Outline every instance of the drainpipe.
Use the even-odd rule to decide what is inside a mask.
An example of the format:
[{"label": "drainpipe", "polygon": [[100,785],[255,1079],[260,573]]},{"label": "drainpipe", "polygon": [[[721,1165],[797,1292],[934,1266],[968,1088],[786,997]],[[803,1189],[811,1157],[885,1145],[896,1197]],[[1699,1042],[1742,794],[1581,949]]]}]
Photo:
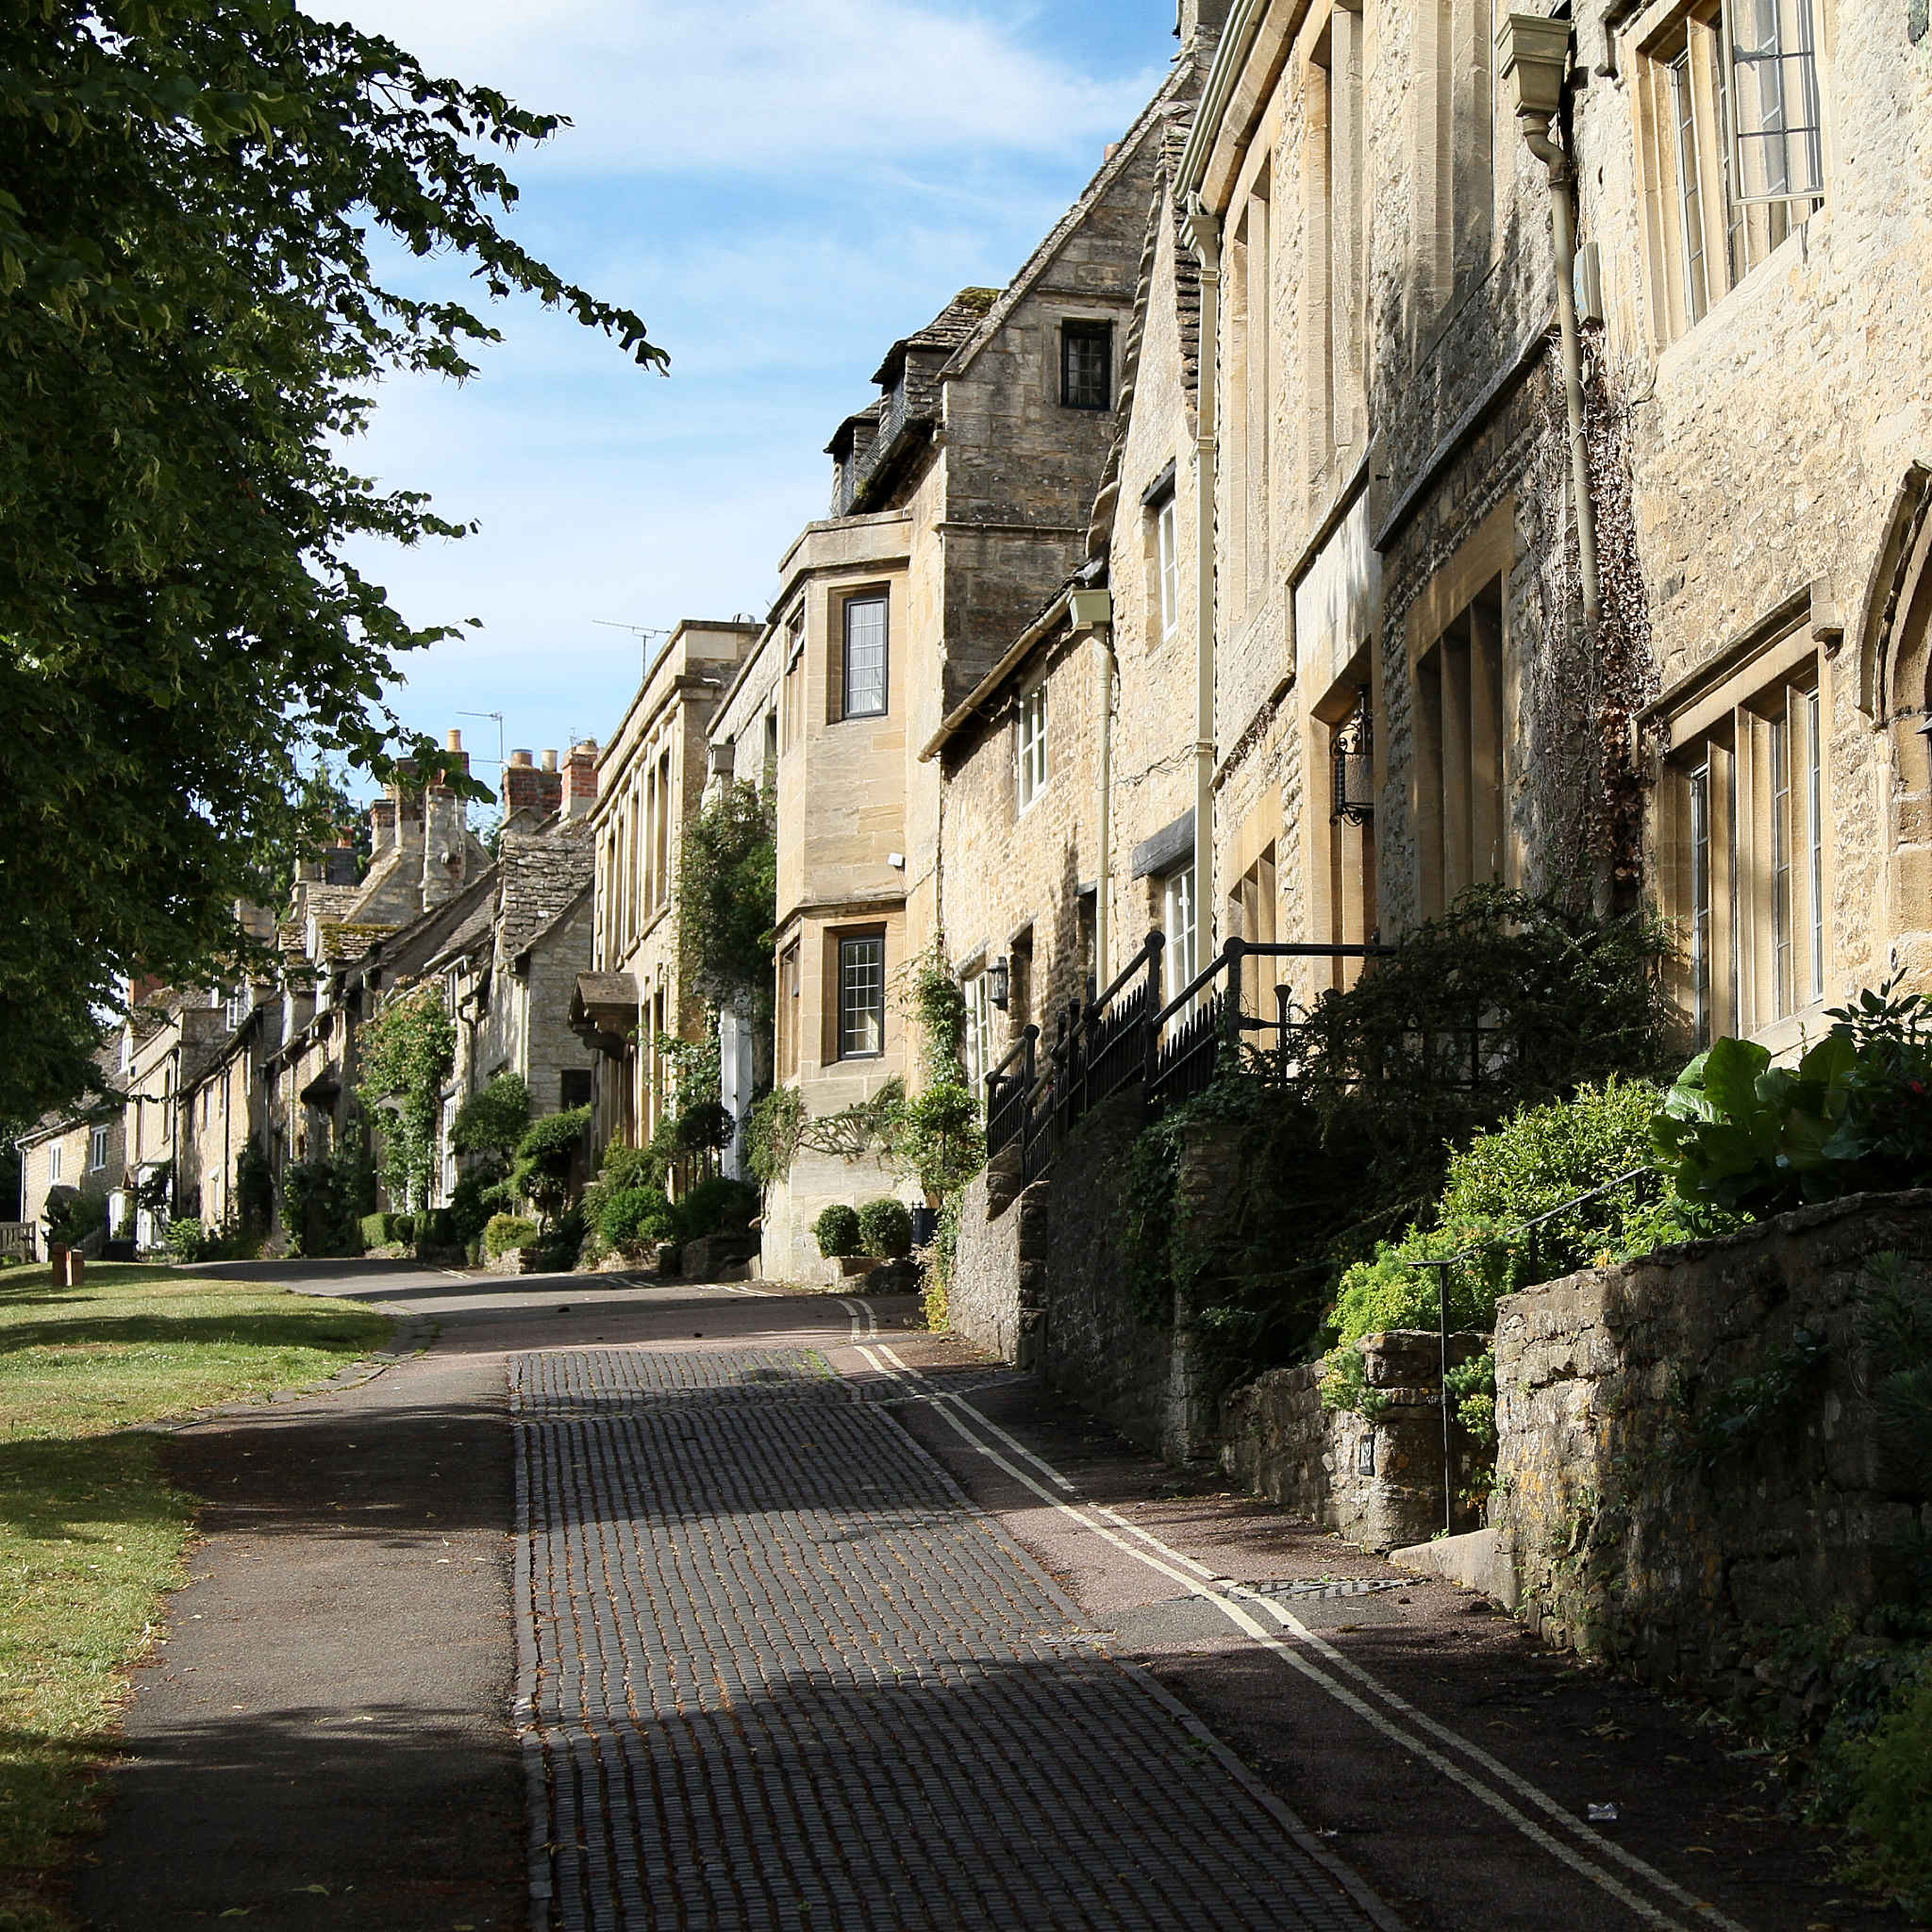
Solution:
[{"label": "drainpipe", "polygon": [[1098,769],[1098,867],[1095,913],[1095,990],[1108,986],[1108,902],[1111,875],[1110,852],[1110,805],[1111,778],[1110,713],[1116,662],[1112,635],[1112,600],[1109,589],[1085,589],[1071,592],[1067,601],[1071,630],[1091,632],[1099,669],[1099,698],[1097,717]]},{"label": "drainpipe", "polygon": [[1098,841],[1099,849],[1095,913],[1095,991],[1108,987],[1112,978],[1109,963],[1109,904],[1111,885],[1111,702],[1117,665],[1110,626],[1094,632],[1100,675],[1098,715]]},{"label": "drainpipe", "polygon": [[1575,238],[1571,192],[1575,176],[1571,161],[1550,131],[1561,107],[1572,37],[1572,23],[1513,12],[1506,17],[1496,34],[1499,82],[1514,85],[1516,117],[1526,146],[1546,167],[1549,181],[1559,329],[1563,362],[1573,491],[1575,506],[1582,599],[1586,629],[1593,634],[1599,616],[1599,590],[1593,508],[1589,475],[1583,396],[1582,360],[1574,295]]},{"label": "drainpipe", "polygon": [[1221,256],[1221,224],[1197,194],[1191,197],[1186,213],[1185,237],[1201,266],[1198,402],[1195,459],[1196,595],[1196,768],[1194,840],[1196,967],[1205,959],[1212,944],[1214,741],[1216,370]]}]

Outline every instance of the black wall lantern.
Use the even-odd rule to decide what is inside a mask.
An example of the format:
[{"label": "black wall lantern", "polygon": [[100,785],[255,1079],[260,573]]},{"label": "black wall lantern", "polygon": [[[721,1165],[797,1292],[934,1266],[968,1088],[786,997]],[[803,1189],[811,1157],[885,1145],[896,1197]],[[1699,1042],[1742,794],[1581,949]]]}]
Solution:
[{"label": "black wall lantern", "polygon": [[991,1005],[1004,1012],[1008,1008],[1010,976],[1008,960],[1004,955],[992,960],[987,970],[988,992]]},{"label": "black wall lantern", "polygon": [[1332,819],[1357,824],[1367,824],[1374,817],[1373,724],[1369,690],[1365,687],[1358,691],[1355,708],[1335,734],[1332,751]]}]

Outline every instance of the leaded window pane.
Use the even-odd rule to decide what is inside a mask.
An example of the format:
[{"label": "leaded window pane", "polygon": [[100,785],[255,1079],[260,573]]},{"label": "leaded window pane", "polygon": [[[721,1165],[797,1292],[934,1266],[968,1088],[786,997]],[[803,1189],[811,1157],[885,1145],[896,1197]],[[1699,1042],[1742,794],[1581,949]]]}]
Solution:
[{"label": "leaded window pane", "polygon": [[844,716],[883,715],[887,709],[888,601],[883,596],[849,599],[844,607],[845,649],[844,656]]},{"label": "leaded window pane", "polygon": [[844,940],[840,942],[840,1049],[841,1058],[875,1056],[882,1052],[884,1002],[884,941],[880,936]]}]

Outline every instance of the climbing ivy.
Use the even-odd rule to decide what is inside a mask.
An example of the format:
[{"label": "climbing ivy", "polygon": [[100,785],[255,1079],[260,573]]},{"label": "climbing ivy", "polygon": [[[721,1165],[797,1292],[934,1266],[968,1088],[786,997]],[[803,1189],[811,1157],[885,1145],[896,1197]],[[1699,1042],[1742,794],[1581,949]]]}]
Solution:
[{"label": "climbing ivy", "polygon": [[423,984],[396,994],[361,1029],[358,1041],[362,1069],[356,1092],[365,1110],[381,1115],[381,1174],[392,1206],[406,1211],[425,1208],[435,1167],[442,1089],[454,1063],[456,1034],[438,985]]}]

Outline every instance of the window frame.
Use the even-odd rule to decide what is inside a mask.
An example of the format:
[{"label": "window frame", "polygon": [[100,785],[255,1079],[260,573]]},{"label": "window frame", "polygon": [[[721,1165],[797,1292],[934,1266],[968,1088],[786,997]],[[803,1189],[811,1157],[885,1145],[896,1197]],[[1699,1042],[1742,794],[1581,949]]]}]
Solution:
[{"label": "window frame", "polygon": [[[1173,1000],[1199,973],[1200,920],[1195,860],[1191,857],[1160,876],[1160,926],[1165,941],[1166,999]],[[1186,907],[1186,924],[1181,926],[1176,915],[1176,906]]]},{"label": "window frame", "polygon": [[1047,788],[1050,777],[1048,741],[1050,712],[1047,680],[1043,678],[1022,693],[1015,710],[1015,745],[1018,811],[1023,815],[1036,803]]},{"label": "window frame", "polygon": [[[1091,412],[1108,412],[1115,407],[1115,325],[1111,318],[1068,317],[1061,320],[1059,330],[1058,390],[1060,408]],[[1101,357],[1097,401],[1076,393],[1075,349],[1080,344],[1098,344]]]},{"label": "window frame", "polygon": [[[841,929],[828,934],[833,960],[834,1008],[830,1016],[834,1058],[839,1061],[878,1059],[886,1051],[886,1009],[885,988],[887,933],[883,925],[861,929]],[[855,971],[875,971],[875,982],[868,989],[873,997],[862,1010],[874,1017],[875,1043],[870,1046],[852,1046],[848,1014],[855,1010],[847,1000]],[[860,962],[858,949],[874,949],[872,962]]]},{"label": "window frame", "polygon": [[1153,506],[1157,626],[1159,639],[1163,643],[1174,638],[1180,625],[1180,579],[1178,551],[1177,491],[1172,488]]},{"label": "window frame", "polygon": [[1691,695],[1667,726],[1664,910],[1677,927],[1681,943],[1672,977],[1700,1047],[1724,1034],[1752,1038],[1781,1051],[1815,1028],[1829,993],[1832,855],[1824,792],[1829,693],[1822,657],[1807,634],[1790,631],[1714,690]]},{"label": "window frame", "polygon": [[[890,715],[891,670],[891,591],[882,587],[850,591],[840,595],[840,720],[881,719]],[[874,607],[879,610],[877,706],[859,708],[854,706],[853,654],[853,612]]]},{"label": "window frame", "polygon": [[47,1159],[47,1175],[49,1187],[61,1184],[64,1148],[58,1141],[49,1142]]},{"label": "window frame", "polygon": [[103,1172],[108,1164],[110,1135],[108,1126],[103,1124],[91,1127],[88,1158],[90,1174]]},{"label": "window frame", "polygon": [[[1776,252],[1829,199],[1829,66],[1820,29],[1820,0],[1768,0],[1781,18],[1789,12],[1804,46],[1771,58],[1799,66],[1789,91],[1802,94],[1807,118],[1793,127],[1746,127],[1740,108],[1741,67],[1758,57],[1738,55],[1732,32],[1739,0],[1683,0],[1656,7],[1632,30],[1638,59],[1638,153],[1655,325],[1660,343],[1684,336]],[[1777,140],[1803,142],[1807,166],[1806,181],[1754,192],[1745,185],[1743,143]]]}]

